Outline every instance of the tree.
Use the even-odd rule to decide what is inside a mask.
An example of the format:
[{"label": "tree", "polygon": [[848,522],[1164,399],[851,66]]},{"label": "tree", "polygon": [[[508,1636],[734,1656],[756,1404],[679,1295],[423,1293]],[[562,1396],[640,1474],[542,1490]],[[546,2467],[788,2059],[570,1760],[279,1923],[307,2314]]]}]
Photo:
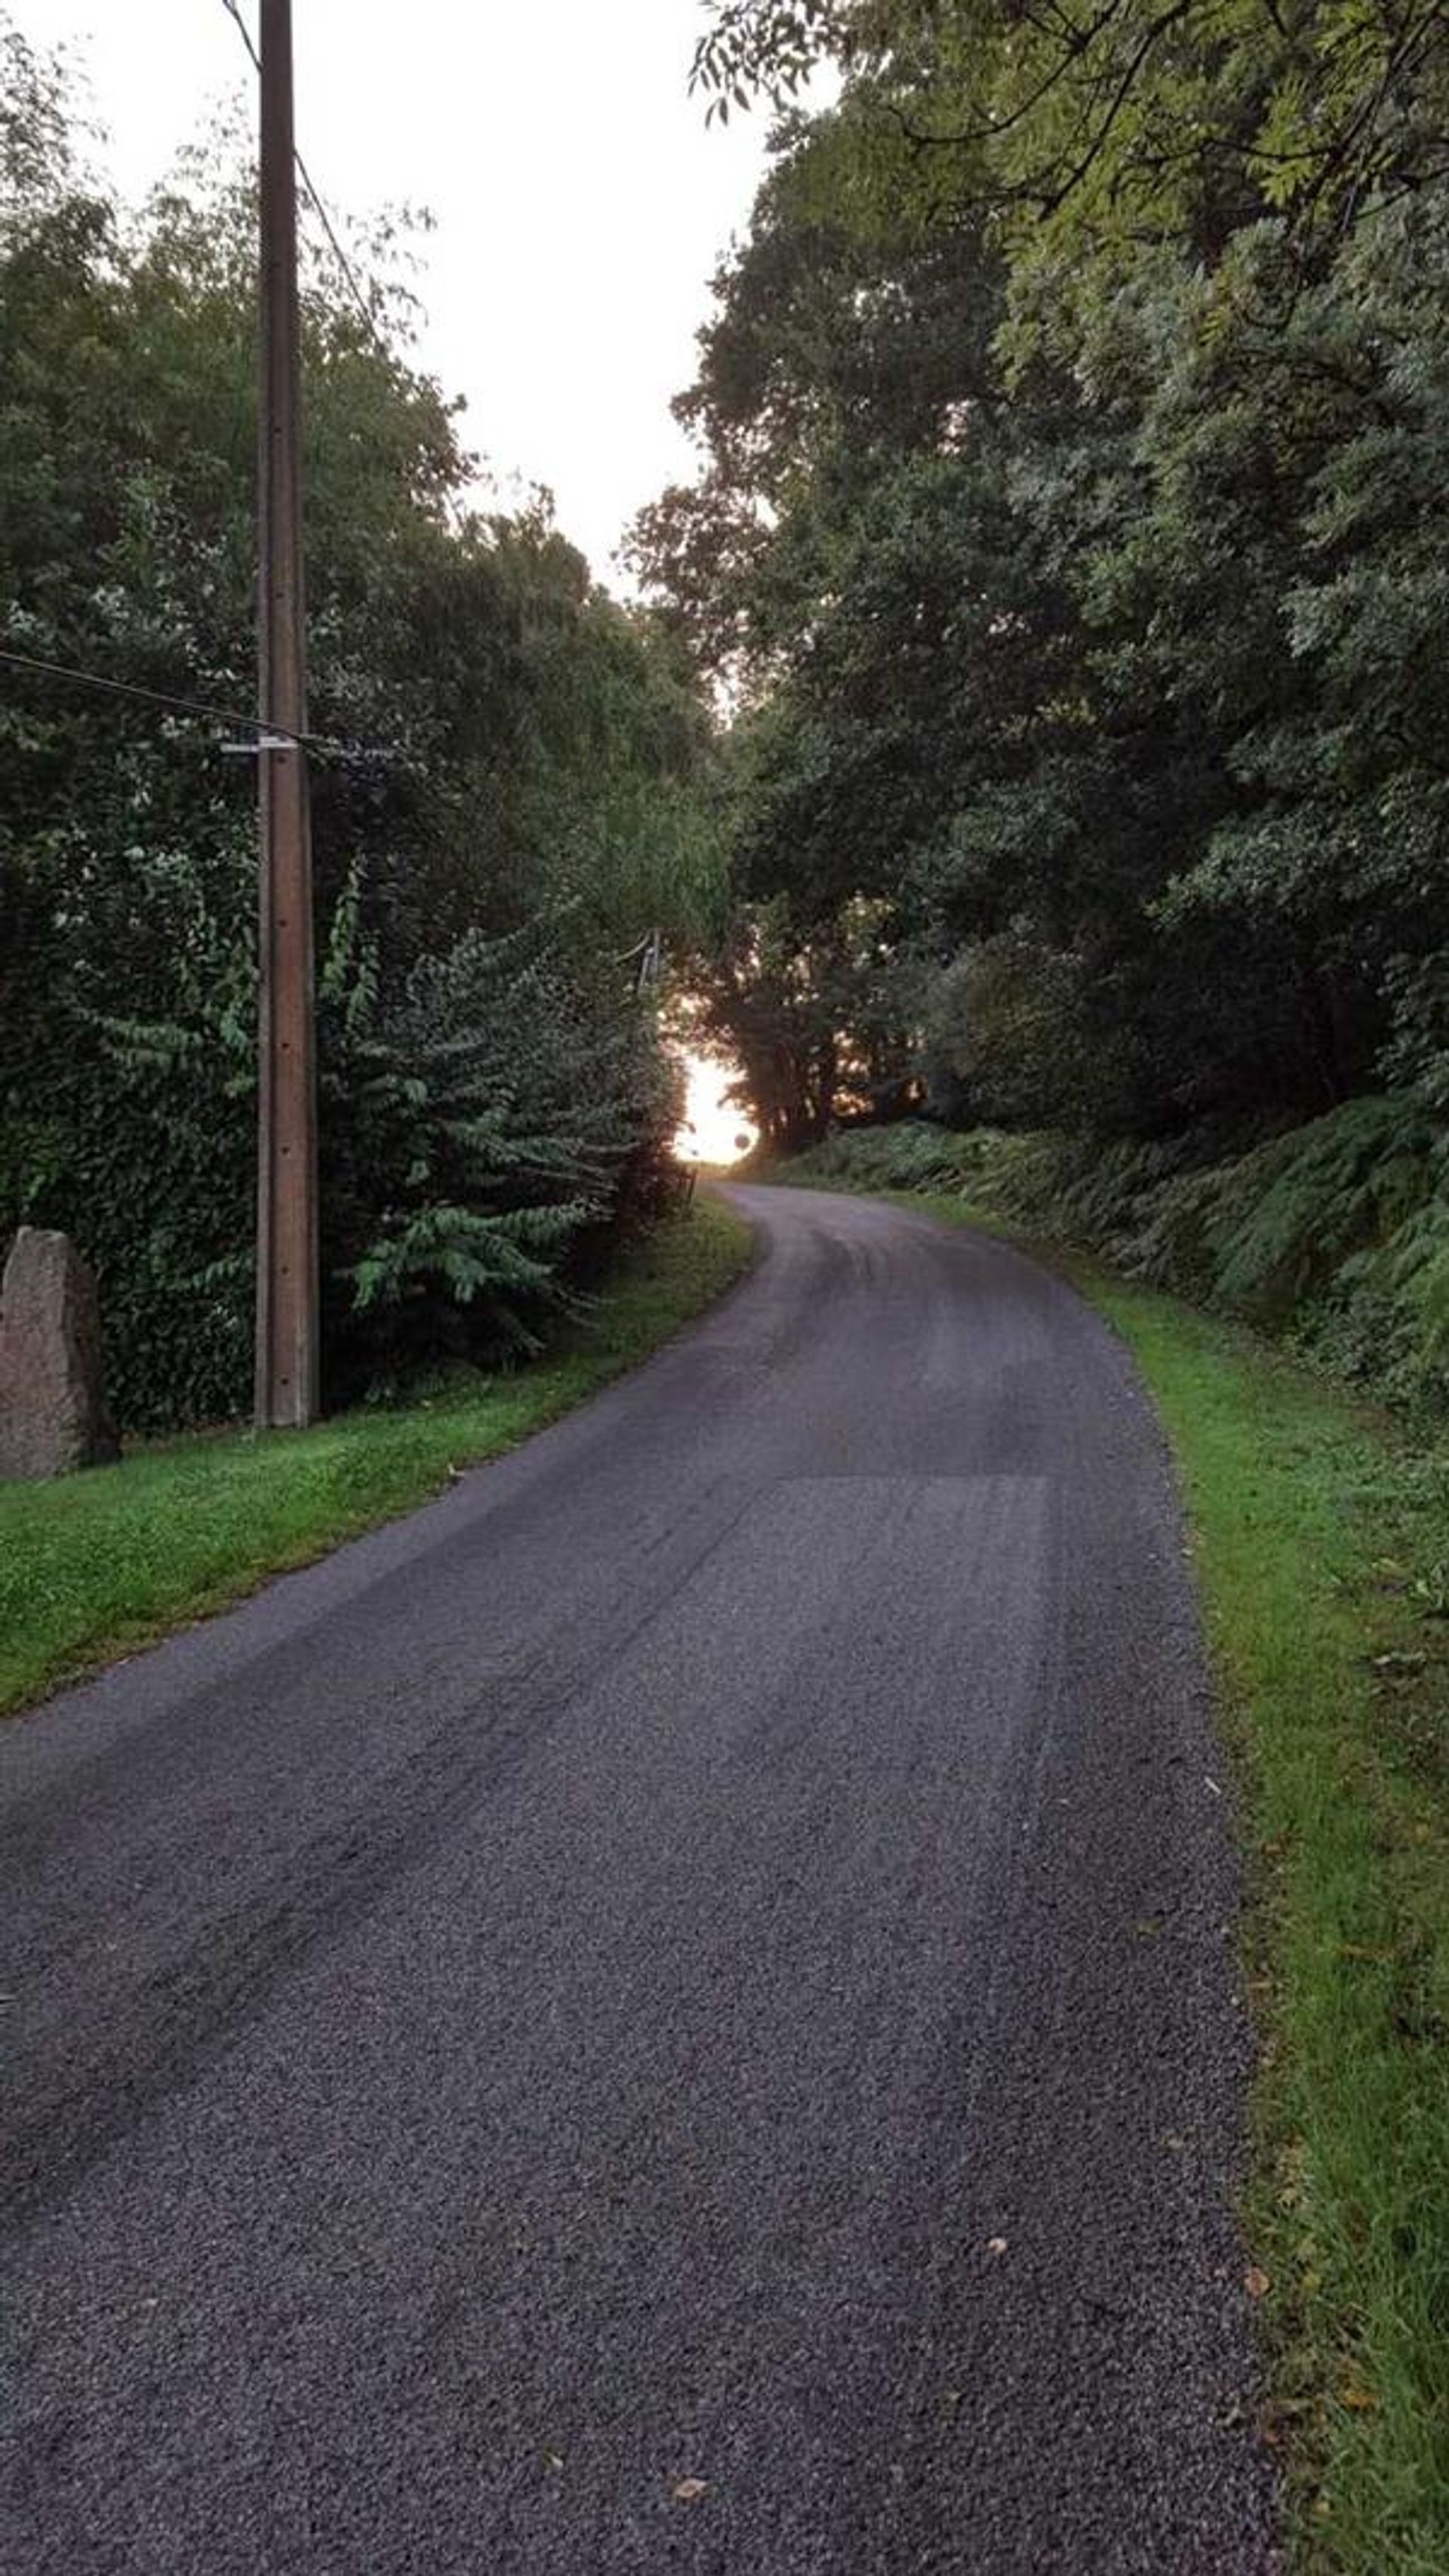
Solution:
[{"label": "tree", "polygon": [[[480,511],[454,407],[407,360],[405,302],[387,281],[373,292],[373,328],[321,259],[304,270],[302,305],[318,946],[354,961],[322,1017],[325,1331],[334,1390],[434,1343],[487,1356],[529,1340],[598,1227],[637,1198],[630,1172],[665,1147],[673,1106],[652,1002],[637,999],[627,955],[647,935],[703,937],[718,916],[711,724],[684,661],[657,619],[607,599],[541,505],[508,517]],[[248,733],[254,669],[254,230],[250,180],[224,136],[133,217],[86,174],[66,77],[0,29],[8,86],[0,131],[0,644],[11,653],[222,709],[216,721],[10,665],[0,688],[0,893],[8,929],[0,969],[0,1230],[19,1217],[67,1226],[98,1266],[119,1404],[131,1425],[230,1412],[245,1400],[253,1182],[254,778],[224,741]]]},{"label": "tree", "polygon": [[[1443,29],[1433,11],[1173,7],[1118,0],[1027,17],[973,0],[727,1],[701,43],[697,76],[718,101],[761,88],[787,103],[822,49],[843,65],[841,97],[823,116],[784,106],[750,238],[721,273],[696,383],[679,405],[705,452],[700,480],[641,524],[639,562],[742,717],[730,773],[737,958],[768,917],[772,973],[826,1016],[835,1061],[890,1027],[898,1077],[991,1115],[1136,1136],[1309,1116],[1377,1083],[1446,933],[1446,820],[1434,690],[1444,651],[1442,338],[1449,202]],[[815,969],[861,904],[872,907],[878,958],[848,989]]]}]

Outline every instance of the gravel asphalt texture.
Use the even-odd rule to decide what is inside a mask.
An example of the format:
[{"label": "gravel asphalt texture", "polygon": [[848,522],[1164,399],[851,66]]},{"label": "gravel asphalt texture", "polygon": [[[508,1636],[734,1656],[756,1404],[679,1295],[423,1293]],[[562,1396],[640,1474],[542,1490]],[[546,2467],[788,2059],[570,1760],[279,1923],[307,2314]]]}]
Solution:
[{"label": "gravel asphalt texture", "polygon": [[630,1379],[435,1503],[0,1732],[6,1889],[6,2563],[12,2574],[618,2576],[915,2576],[915,2571],[1246,2576],[1276,2565],[1233,2193],[1249,2045],[1233,1978],[1234,1865],[1179,1519],[1161,1439],[1125,1352],[1069,1290],[1009,1248],[864,1199],[739,1188],[764,1256],[742,1288]]}]

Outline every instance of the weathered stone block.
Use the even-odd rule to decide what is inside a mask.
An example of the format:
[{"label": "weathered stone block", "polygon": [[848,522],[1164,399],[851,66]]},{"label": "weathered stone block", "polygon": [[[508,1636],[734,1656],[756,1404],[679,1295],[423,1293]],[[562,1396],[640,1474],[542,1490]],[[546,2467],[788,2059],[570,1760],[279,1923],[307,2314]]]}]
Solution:
[{"label": "weathered stone block", "polygon": [[119,1446],[104,1403],[99,1313],[94,1277],[67,1235],[23,1226],[18,1232],[0,1284],[0,1478],[46,1478],[116,1458]]}]

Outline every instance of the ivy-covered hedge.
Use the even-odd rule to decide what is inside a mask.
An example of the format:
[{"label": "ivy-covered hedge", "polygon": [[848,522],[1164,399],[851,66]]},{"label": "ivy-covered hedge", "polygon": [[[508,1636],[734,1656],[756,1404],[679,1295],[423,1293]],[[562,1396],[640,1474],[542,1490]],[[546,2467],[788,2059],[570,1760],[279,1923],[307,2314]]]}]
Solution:
[{"label": "ivy-covered hedge", "polygon": [[[589,991],[544,927],[495,939],[474,933],[415,967],[390,1005],[382,1001],[376,951],[361,938],[355,882],[337,909],[321,968],[319,1029],[325,1385],[332,1400],[389,1385],[421,1363],[459,1355],[488,1363],[529,1351],[572,1301],[571,1266],[612,1217],[636,1165],[664,1157],[676,1105],[650,1017],[619,978]],[[148,931],[165,929],[172,961],[165,1017],[127,1020],[69,995],[55,1016],[45,1115],[0,1122],[0,1220],[58,1226],[73,1235],[98,1273],[112,1403],[124,1427],[145,1431],[242,1413],[250,1395],[255,1172],[255,1008],[248,940],[219,922],[195,879],[173,869],[149,886]]]}]

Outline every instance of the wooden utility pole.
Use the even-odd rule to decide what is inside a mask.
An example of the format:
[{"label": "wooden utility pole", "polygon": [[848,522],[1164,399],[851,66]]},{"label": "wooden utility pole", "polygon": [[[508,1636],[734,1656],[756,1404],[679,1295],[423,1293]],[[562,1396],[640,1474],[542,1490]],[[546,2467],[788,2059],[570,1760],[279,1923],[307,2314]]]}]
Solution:
[{"label": "wooden utility pole", "polygon": [[300,737],[307,730],[299,402],[296,205],[290,0],[260,0],[260,423],[259,450],[260,621],[259,773],[260,883],[259,1159],[255,1416],[258,1426],[303,1427],[318,1407],[318,1257],[312,891],[307,769]]}]

